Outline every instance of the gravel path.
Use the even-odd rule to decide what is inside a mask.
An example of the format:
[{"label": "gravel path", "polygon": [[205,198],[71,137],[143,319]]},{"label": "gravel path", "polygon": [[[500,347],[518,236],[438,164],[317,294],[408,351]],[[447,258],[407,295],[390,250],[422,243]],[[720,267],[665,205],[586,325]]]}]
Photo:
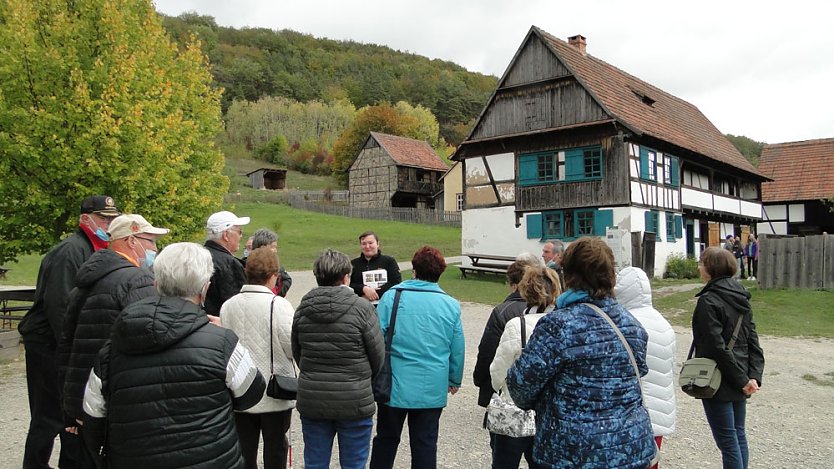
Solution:
[{"label": "gravel path", "polygon": [[[750,468],[832,467],[834,459],[834,351],[834,341],[827,339],[802,339],[761,337],[766,356],[766,370],[762,389],[748,404],[748,435],[750,442]],[[438,464],[440,468],[489,468],[488,434],[481,427],[483,409],[476,406],[477,390],[471,383],[471,373],[474,366],[478,343],[491,306],[469,303],[463,303],[463,321],[467,346],[464,385],[458,394],[449,398],[449,404],[441,418]],[[683,468],[721,468],[720,455],[713,442],[699,402],[678,391],[677,400],[678,417],[676,433],[664,443],[660,467]],[[22,348],[19,360],[0,365],[0,424],[3,433],[0,439],[0,469],[21,467],[22,452],[28,423],[28,406]],[[294,304],[314,285],[311,273],[293,272],[294,283],[288,299]],[[303,467],[300,427],[296,414],[293,426],[294,461],[296,468]],[[685,357],[692,336],[687,329],[676,329],[677,336],[678,362]],[[396,468],[410,468],[406,430]],[[816,384],[802,377],[810,374],[829,385]],[[335,453],[332,467],[339,467]]]}]

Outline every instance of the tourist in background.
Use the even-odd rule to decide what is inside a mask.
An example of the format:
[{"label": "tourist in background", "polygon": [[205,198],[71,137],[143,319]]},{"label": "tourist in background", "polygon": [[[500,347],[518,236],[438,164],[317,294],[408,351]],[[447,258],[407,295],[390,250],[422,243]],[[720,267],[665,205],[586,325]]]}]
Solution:
[{"label": "tourist in background", "polygon": [[567,289],[557,300],[558,310],[540,319],[524,351],[507,373],[507,387],[516,405],[523,409],[535,409],[537,426],[532,455],[537,463],[550,467],[646,469],[656,452],[649,416],[644,407],[639,381],[628,352],[614,328],[589,305],[596,305],[616,324],[632,350],[641,375],[647,374],[645,358],[647,334],[637,320],[614,300],[615,273],[613,253],[604,240],[596,237],[585,237],[571,243],[562,259]]},{"label": "tourist in background", "polygon": [[[649,372],[643,377],[642,384],[644,403],[649,413],[657,447],[661,448],[663,437],[672,434],[675,429],[676,413],[674,367],[674,358],[676,350],[675,332],[669,323],[652,305],[651,285],[647,276],[641,268],[627,267],[618,273],[615,291],[617,302],[634,316],[648,333],[648,340],[646,352],[646,362]],[[656,465],[649,469],[657,469]]]},{"label": "tourist in background", "polygon": [[[260,247],[267,246],[277,257],[277,249],[278,235],[274,232],[265,228],[261,228],[254,232],[251,238],[251,249],[256,249]],[[292,279],[281,263],[279,258],[279,276],[273,289],[274,293],[279,296],[285,297],[292,284]],[[246,262],[246,256],[243,257],[244,265]]]},{"label": "tourist in background", "polygon": [[[760,389],[765,362],[762,348],[760,347],[750,304],[750,294],[734,277],[738,267],[734,256],[725,250],[712,247],[702,252],[699,264],[699,271],[706,285],[696,296],[698,300],[692,320],[694,356],[709,358],[716,361],[722,377],[720,388],[712,398],[702,400],[704,411],[715,441],[722,454],[723,469],[744,469],[748,467],[749,453],[745,427],[747,399]],[[740,317],[741,325],[732,350],[728,345],[731,340]]]},{"label": "tourist in background", "polygon": [[414,254],[412,261],[414,279],[408,280],[390,289],[382,298],[378,306],[378,311],[383,337],[390,326],[397,290],[400,294],[391,350],[392,387],[390,401],[378,406],[378,415],[370,465],[371,469],[392,469],[394,465],[404,422],[408,419],[412,469],[431,469],[437,466],[437,443],[440,416],[447,403],[447,394],[455,394],[461,385],[464,359],[464,338],[461,317],[460,303],[444,292],[437,283],[447,264],[438,249],[426,245]]},{"label": "tourist in background", "polygon": [[223,303],[230,298],[238,293],[245,282],[245,273],[242,261],[233,255],[239,250],[243,232],[242,227],[250,223],[250,217],[238,217],[233,213],[226,210],[212,214],[207,221],[207,238],[204,244],[211,254],[214,266],[214,272],[212,276],[204,306],[205,311],[210,315],[217,316]]},{"label": "tourist in background", "polygon": [[[526,267],[523,277],[518,286],[518,290],[525,302],[525,310],[522,317],[514,317],[507,322],[489,370],[491,377],[491,388],[505,391],[507,370],[522,353],[521,320],[525,321],[524,330],[525,334],[524,343],[528,341],[539,319],[554,309],[556,299],[561,293],[559,278],[554,270],[543,266]],[[534,461],[532,454],[534,437],[513,437],[495,434],[492,456],[492,469],[518,469],[522,454],[530,469],[542,467]]]},{"label": "tourist in background", "polygon": [[[350,286],[357,295],[377,304],[382,295],[395,285],[402,281],[398,263],[393,257],[384,255],[380,249],[379,238],[373,231],[366,231],[359,236],[361,254],[351,261],[352,269],[350,280]],[[372,286],[367,285],[362,273],[373,270],[384,270],[387,278],[385,283]]]},{"label": "tourist in background", "polygon": [[759,246],[757,238],[752,232],[748,237],[747,252],[748,276],[748,280],[756,281],[757,271],[759,252]]},{"label": "tourist in background", "polygon": [[[275,295],[273,290],[280,275],[278,258],[269,246],[254,248],[247,260],[245,270],[247,281],[240,293],[227,300],[221,308],[220,315],[223,325],[236,333],[242,345],[249,349],[253,360],[263,376],[269,377],[273,374],[284,376],[297,376],[293,362],[290,336],[294,312],[289,302],[283,298]],[[235,422],[245,463],[247,469],[258,469],[257,459],[259,443],[262,435],[264,440],[263,457],[264,469],[286,468],[289,446],[287,435],[291,421],[291,413],[296,401],[277,399],[264,395],[258,404],[248,410],[235,413]]]}]

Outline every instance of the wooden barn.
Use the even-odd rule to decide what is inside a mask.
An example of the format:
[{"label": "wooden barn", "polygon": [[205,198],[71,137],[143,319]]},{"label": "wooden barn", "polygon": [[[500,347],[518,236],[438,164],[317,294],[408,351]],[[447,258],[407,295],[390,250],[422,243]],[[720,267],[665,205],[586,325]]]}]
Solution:
[{"label": "wooden barn", "polygon": [[757,231],[761,234],[798,235],[834,234],[834,215],[823,199],[834,199],[834,138],[766,145],[763,149],[758,171],[774,180],[762,185],[763,216]]},{"label": "wooden barn", "polygon": [[375,132],[371,132],[349,170],[349,189],[351,206],[362,207],[401,207],[434,208],[433,196],[443,189],[440,177],[448,170],[448,166],[437,155],[427,142],[418,140]]},{"label": "wooden barn", "polygon": [[[766,180],[695,106],[588,54],[586,38],[578,35],[563,41],[533,26],[517,51],[467,139],[459,147],[453,158],[463,163],[462,253],[512,257],[523,251],[539,253],[543,242],[553,238],[568,242],[585,235],[605,236],[614,249],[619,266],[640,265],[661,276],[668,256],[675,254],[697,256],[705,245],[717,245],[726,233],[741,233],[761,218],[760,182]],[[642,254],[653,252],[653,260],[647,263]]]},{"label": "wooden barn", "polygon": [[247,173],[252,187],[256,189],[278,190],[282,190],[286,188],[286,175],[287,171],[283,169],[269,168],[260,168],[248,173]]}]

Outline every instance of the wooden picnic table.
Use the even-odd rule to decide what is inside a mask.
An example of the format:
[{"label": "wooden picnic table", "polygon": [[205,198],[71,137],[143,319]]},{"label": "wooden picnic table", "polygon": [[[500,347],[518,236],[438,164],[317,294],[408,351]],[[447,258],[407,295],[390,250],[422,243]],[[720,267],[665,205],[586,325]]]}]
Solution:
[{"label": "wooden picnic table", "polygon": [[[10,314],[16,312],[26,311],[31,307],[31,303],[34,302],[35,294],[35,287],[31,286],[4,286],[0,285],[0,329],[7,329],[6,324],[11,328],[11,321],[19,320],[23,317],[20,315]],[[28,302],[28,305],[20,305],[8,306],[11,301],[18,302]]]},{"label": "wooden picnic table", "polygon": [[511,256],[480,254],[465,254],[471,261],[471,265],[467,266],[458,266],[461,272],[462,277],[466,278],[467,272],[484,273],[490,273],[498,275],[502,275],[506,274],[507,269],[510,264],[515,261],[515,257]]}]

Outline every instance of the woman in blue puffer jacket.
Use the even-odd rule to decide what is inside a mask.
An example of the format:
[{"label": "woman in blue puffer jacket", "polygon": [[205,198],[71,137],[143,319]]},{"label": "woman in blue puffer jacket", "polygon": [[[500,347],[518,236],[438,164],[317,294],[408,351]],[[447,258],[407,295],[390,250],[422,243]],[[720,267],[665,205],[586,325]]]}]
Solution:
[{"label": "woman in blue puffer jacket", "polygon": [[518,407],[537,410],[537,430],[532,454],[537,463],[555,468],[602,468],[641,469],[648,468],[656,450],[649,416],[643,404],[639,381],[626,348],[611,325],[589,305],[596,305],[616,324],[630,346],[641,375],[647,374],[646,357],[647,334],[638,321],[614,300],[615,275],[613,253],[601,238],[582,238],[570,244],[563,258],[565,282],[568,290],[557,298],[557,309],[539,321],[525,350],[507,373],[507,387]]}]

